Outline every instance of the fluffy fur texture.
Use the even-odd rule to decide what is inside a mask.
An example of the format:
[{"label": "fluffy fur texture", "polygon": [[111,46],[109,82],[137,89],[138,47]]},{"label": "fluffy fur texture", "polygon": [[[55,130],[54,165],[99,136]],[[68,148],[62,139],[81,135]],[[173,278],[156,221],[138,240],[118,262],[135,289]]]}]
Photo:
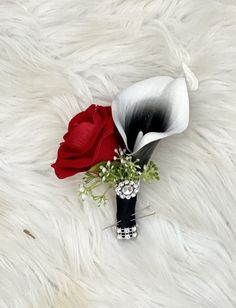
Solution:
[{"label": "fluffy fur texture", "polygon": [[[23,308],[118,308],[122,307],[143,308],[236,308],[236,190],[235,144],[236,78],[236,5],[234,0],[38,0],[0,0],[0,173],[0,308]],[[183,76],[187,72],[189,85],[193,90],[199,80],[199,90],[190,93],[190,126],[183,134],[160,141],[153,157],[159,165],[161,182],[143,186],[137,207],[141,211],[148,203],[158,214],[138,221],[139,237],[133,241],[117,241],[113,229],[101,230],[114,222],[115,214],[114,192],[110,198],[110,205],[101,209],[89,201],[82,205],[76,195],[79,175],[62,181],[56,178],[50,164],[55,161],[56,151],[70,119],[93,102],[98,104],[109,105],[116,92],[135,82],[158,75]],[[29,236],[27,229],[35,238]]]}]

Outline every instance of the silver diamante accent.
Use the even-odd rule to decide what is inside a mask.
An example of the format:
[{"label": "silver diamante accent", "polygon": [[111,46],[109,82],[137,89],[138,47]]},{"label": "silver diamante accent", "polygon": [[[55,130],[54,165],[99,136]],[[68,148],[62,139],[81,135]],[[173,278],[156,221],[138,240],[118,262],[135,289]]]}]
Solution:
[{"label": "silver diamante accent", "polygon": [[121,228],[117,228],[117,233],[121,233]]},{"label": "silver diamante accent", "polygon": [[139,183],[137,182],[125,180],[125,181],[120,182],[117,186],[115,190],[116,190],[116,194],[122,199],[129,199],[136,196],[139,191]]},{"label": "silver diamante accent", "polygon": [[117,235],[117,239],[123,240],[123,239],[125,240],[135,238],[137,237],[137,227],[135,226],[128,228],[123,228],[117,227],[116,229]]}]

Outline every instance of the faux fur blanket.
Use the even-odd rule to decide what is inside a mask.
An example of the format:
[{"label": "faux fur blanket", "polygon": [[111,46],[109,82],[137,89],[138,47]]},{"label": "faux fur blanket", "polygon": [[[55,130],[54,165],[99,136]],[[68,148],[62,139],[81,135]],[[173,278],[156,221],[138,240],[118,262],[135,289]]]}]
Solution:
[{"label": "faux fur blanket", "polygon": [[[1,0],[0,5],[0,247],[0,308],[159,308],[236,308],[236,135],[236,0],[51,0]],[[71,118],[92,103],[108,105],[118,91],[140,80],[161,75],[175,77],[186,77],[190,98],[190,125],[183,134],[171,137],[160,142],[153,156],[159,167],[161,181],[142,187],[137,206],[140,210],[149,205],[157,214],[138,220],[139,237],[131,241],[117,241],[114,229],[105,227],[115,222],[115,198],[111,193],[109,205],[99,208],[92,201],[81,204],[77,197],[79,175],[63,180],[57,179],[50,165],[55,161],[57,148]]]}]

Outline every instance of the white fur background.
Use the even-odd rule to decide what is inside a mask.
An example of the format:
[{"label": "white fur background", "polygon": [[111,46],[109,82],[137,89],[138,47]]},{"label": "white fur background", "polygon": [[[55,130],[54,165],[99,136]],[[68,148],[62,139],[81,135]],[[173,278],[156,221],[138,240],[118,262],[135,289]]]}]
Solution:
[{"label": "white fur background", "polygon": [[[236,154],[236,0],[8,0],[1,0],[0,5],[0,248],[0,308],[23,308],[160,308],[236,308]],[[161,141],[153,156],[160,168],[161,182],[142,187],[138,209],[144,208],[148,203],[157,211],[157,215],[139,220],[139,237],[133,241],[117,241],[113,229],[102,231],[103,227],[113,223],[115,213],[114,194],[108,207],[100,208],[90,202],[81,205],[76,196],[79,175],[58,181],[50,165],[55,159],[58,146],[71,118],[92,103],[109,105],[116,92],[137,81],[159,75],[184,76],[183,62],[193,71],[199,82],[199,90],[190,93],[190,126],[183,134]],[[29,230],[35,239],[24,233],[24,229]]]}]

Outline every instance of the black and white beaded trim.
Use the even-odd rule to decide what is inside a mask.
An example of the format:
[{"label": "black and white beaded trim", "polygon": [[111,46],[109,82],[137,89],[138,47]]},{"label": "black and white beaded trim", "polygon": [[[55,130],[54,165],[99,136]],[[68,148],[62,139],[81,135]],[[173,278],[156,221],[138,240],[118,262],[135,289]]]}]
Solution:
[{"label": "black and white beaded trim", "polygon": [[117,239],[129,239],[136,238],[137,236],[137,227],[135,226],[128,228],[121,228],[117,227],[116,229],[117,233]]},{"label": "black and white beaded trim", "polygon": [[126,180],[119,183],[116,188],[116,194],[122,199],[131,199],[131,198],[136,196],[139,191],[139,183],[137,182]]}]

